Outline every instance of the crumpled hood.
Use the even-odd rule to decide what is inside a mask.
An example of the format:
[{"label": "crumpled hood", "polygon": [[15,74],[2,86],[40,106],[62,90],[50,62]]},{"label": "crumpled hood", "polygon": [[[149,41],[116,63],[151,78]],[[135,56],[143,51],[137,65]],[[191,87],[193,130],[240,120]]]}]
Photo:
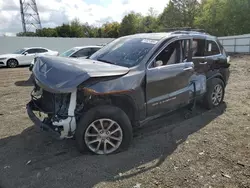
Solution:
[{"label": "crumpled hood", "polygon": [[1,56],[0,54],[0,58],[13,58],[21,55],[19,54],[2,54]]},{"label": "crumpled hood", "polygon": [[74,91],[77,86],[92,77],[102,77],[119,76],[123,76],[129,72],[128,68],[110,64],[92,60],[88,59],[77,59],[55,56],[37,56],[35,62],[34,66],[33,71],[37,84],[41,87],[49,91],[56,93],[68,93]]}]

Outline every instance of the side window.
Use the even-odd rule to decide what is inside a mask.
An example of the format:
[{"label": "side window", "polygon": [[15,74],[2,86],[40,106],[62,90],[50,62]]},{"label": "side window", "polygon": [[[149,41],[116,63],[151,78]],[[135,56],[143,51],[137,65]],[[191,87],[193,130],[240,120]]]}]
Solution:
[{"label": "side window", "polygon": [[216,42],[215,41],[207,40],[206,45],[205,56],[217,55],[220,54],[220,51],[218,46]]},{"label": "side window", "polygon": [[46,49],[41,48],[37,50],[37,53],[44,53],[49,51]]},{"label": "side window", "polygon": [[101,48],[91,48],[91,54],[88,55],[91,55],[100,49]]},{"label": "side window", "polygon": [[26,51],[28,54],[33,54],[37,53],[37,49],[33,48],[34,49],[30,49]]},{"label": "side window", "polygon": [[73,54],[72,57],[81,57],[88,56],[90,54],[91,50],[90,48],[85,48],[83,49],[82,49]]},{"label": "side window", "polygon": [[41,48],[33,48],[28,50],[27,49],[28,54],[41,53],[47,52],[48,50]]},{"label": "side window", "polygon": [[163,50],[162,50],[160,54],[156,57],[152,67],[155,67],[168,65],[180,63],[184,62],[188,55],[189,40],[179,40],[171,43]]},{"label": "side window", "polygon": [[201,39],[193,39],[192,48],[192,52],[193,52],[192,56],[195,57],[204,57],[205,55],[205,40]]}]

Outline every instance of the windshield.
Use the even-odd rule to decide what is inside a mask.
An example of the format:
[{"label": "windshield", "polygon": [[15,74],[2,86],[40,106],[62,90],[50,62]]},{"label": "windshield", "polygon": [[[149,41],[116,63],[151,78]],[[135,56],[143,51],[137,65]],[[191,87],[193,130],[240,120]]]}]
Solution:
[{"label": "windshield", "polygon": [[12,53],[15,54],[21,54],[27,50],[25,49],[20,49],[18,50]]},{"label": "windshield", "polygon": [[145,56],[154,46],[158,41],[158,40],[145,39],[141,38],[136,38],[127,37],[123,38],[120,38],[113,41],[99,50],[95,53],[88,59],[91,59],[105,62],[107,63],[114,64],[126,67],[132,67],[139,64]]},{"label": "windshield", "polygon": [[58,56],[64,57],[68,57],[73,53],[77,51],[77,49],[75,48],[73,48],[69,50],[64,52]]}]

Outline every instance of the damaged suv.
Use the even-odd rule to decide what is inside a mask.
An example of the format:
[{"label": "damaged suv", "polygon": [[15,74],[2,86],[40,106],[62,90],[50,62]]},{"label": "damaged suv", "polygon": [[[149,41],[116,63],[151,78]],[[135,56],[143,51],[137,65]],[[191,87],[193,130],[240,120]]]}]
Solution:
[{"label": "damaged suv", "polygon": [[209,109],[216,107],[222,103],[229,76],[229,60],[224,49],[217,38],[206,33],[194,31],[180,31],[161,33],[150,33],[130,35],[116,39],[95,53],[87,59],[73,59],[60,57],[44,56],[37,57],[33,70],[35,81],[30,101],[27,105],[27,113],[34,124],[43,129],[52,133],[60,139],[69,138],[75,138],[78,149],[82,152],[88,150],[96,154],[110,154],[127,149],[132,141],[134,127],[143,125],[150,120],[156,118],[185,106],[192,106],[198,101]]}]

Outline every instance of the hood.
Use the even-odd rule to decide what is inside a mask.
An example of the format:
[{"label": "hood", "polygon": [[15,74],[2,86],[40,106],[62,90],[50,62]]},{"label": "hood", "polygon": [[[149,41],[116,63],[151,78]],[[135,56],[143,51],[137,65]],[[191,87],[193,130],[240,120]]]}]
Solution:
[{"label": "hood", "polygon": [[2,54],[1,56],[0,54],[0,58],[8,58],[20,56],[22,54]]},{"label": "hood", "polygon": [[78,85],[79,85],[90,78],[108,77],[119,76],[123,76],[129,72],[128,68],[110,64],[88,59],[77,59],[55,56],[38,56],[34,65],[33,72],[36,79],[37,84],[41,87],[45,89],[54,93],[68,93],[74,91]]}]

